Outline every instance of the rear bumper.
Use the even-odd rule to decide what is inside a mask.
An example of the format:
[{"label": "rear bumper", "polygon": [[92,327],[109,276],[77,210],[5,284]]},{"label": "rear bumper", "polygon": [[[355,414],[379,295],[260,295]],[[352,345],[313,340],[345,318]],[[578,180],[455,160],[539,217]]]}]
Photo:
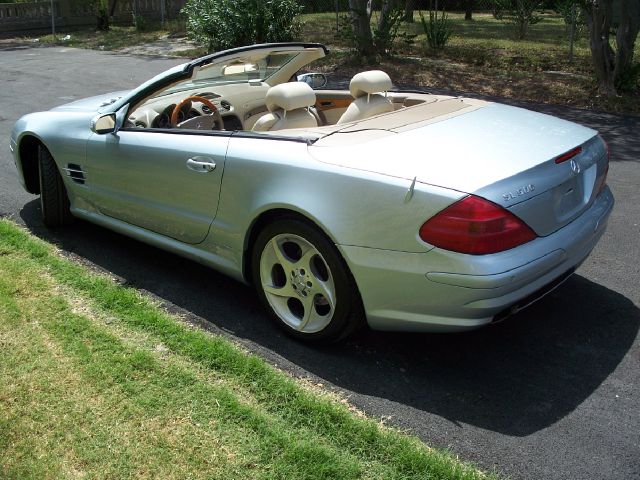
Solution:
[{"label": "rear bumper", "polygon": [[460,254],[435,248],[427,253],[409,253],[350,246],[338,246],[349,264],[361,294],[370,327],[381,330],[426,331],[458,331],[476,328],[503,317],[511,311],[526,306],[550,291],[573,272],[590,253],[604,232],[615,200],[607,186],[587,211],[568,225],[546,237],[541,237],[517,248],[496,254],[477,256]]}]

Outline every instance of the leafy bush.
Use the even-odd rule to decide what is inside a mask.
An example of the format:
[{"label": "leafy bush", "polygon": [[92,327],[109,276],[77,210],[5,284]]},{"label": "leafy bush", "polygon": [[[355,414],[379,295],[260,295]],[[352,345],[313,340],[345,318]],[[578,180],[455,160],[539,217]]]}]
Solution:
[{"label": "leafy bush", "polygon": [[640,87],[640,62],[636,62],[638,63],[633,63],[623,70],[618,79],[616,83],[617,89],[622,92],[632,92],[637,91]]},{"label": "leafy bush", "polygon": [[337,35],[338,38],[351,49],[357,49],[357,37],[354,31],[353,22],[352,18],[348,13],[339,15]]},{"label": "leafy bush", "polygon": [[[372,38],[373,48],[376,54],[384,55],[393,53],[397,51],[398,43],[405,48],[410,48],[413,44],[417,35],[407,32],[399,32],[405,13],[404,8],[393,7],[385,11],[381,11],[374,20],[375,26],[372,27]],[[339,16],[338,30],[337,34],[341,41],[353,49],[358,49],[358,44],[360,40],[356,34],[357,28],[354,24],[354,20],[350,14],[344,14]],[[372,23],[370,18],[367,23]]]},{"label": "leafy bush", "polygon": [[189,37],[207,48],[209,52],[258,43],[290,41],[295,40],[299,35],[301,26],[296,17],[301,13],[302,8],[296,0],[188,0],[181,12],[187,16],[187,30]]},{"label": "leafy bush", "polygon": [[88,0],[88,4],[96,16],[96,26],[97,30],[102,31],[109,31],[110,27],[109,22],[109,6],[107,0]]},{"label": "leafy bush", "polygon": [[397,38],[401,38],[405,39],[407,35],[399,33],[399,28],[404,19],[405,14],[404,7],[400,8],[396,7],[389,10],[384,17],[381,15],[377,23],[377,27],[373,29],[373,33],[374,43],[377,51],[383,54],[392,52],[395,41]]},{"label": "leafy bush", "polygon": [[135,15],[133,18],[136,31],[141,32],[146,30],[147,28],[147,23],[145,17],[141,15]]},{"label": "leafy bush", "polygon": [[493,10],[494,17],[499,20],[503,20],[515,24],[518,39],[525,39],[530,25],[540,22],[542,18],[539,14],[542,8],[542,0],[493,0],[494,5]]},{"label": "leafy bush", "polygon": [[422,26],[427,38],[427,42],[430,48],[435,51],[438,51],[444,48],[452,33],[452,25],[444,9],[439,14],[437,7],[437,2],[435,10],[429,10],[429,18],[427,22],[421,10],[419,13]]},{"label": "leafy bush", "polygon": [[575,24],[575,35],[578,36],[582,35],[586,29],[585,27],[586,21],[584,15],[584,11],[579,1],[577,0],[558,0],[554,10],[563,17],[567,32],[570,32],[572,24]]}]

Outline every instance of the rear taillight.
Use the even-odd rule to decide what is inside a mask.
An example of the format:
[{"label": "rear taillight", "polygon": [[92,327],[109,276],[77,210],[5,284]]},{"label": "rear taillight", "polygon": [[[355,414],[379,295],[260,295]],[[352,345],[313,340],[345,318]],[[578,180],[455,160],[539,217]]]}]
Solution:
[{"label": "rear taillight", "polygon": [[579,146],[570,150],[559,156],[555,158],[555,163],[558,164],[562,163],[576,156],[582,152],[582,147]]},{"label": "rear taillight", "polygon": [[476,196],[469,196],[446,208],[424,223],[419,231],[419,235],[422,240],[430,244],[444,249],[462,253],[478,255],[495,253],[507,250],[523,244],[536,238],[535,233],[523,221],[501,206]]},{"label": "rear taillight", "polygon": [[596,196],[599,195],[606,185],[607,178],[609,170],[609,166],[610,154],[609,148],[607,143],[600,135],[600,138],[603,142],[606,153],[606,164],[605,171],[601,178],[597,187],[597,191]]},{"label": "rear taillight", "polygon": [[605,188],[609,169],[609,164],[607,161],[607,164],[605,168],[605,171],[598,184],[596,196],[600,194],[604,188]]}]

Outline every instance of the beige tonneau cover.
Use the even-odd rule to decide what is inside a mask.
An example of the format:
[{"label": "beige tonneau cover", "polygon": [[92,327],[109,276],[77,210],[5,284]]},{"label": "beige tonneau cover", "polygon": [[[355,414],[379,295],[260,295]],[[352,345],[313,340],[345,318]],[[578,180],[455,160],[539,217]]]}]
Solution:
[{"label": "beige tonneau cover", "polygon": [[390,135],[394,135],[399,133],[417,128],[476,110],[485,106],[488,102],[474,99],[424,94],[410,94],[411,104],[418,100],[423,100],[419,103],[414,104],[366,119],[344,124],[323,126],[314,128],[280,130],[267,133],[278,135],[301,137],[314,141],[314,146],[333,146],[344,144],[360,143]]}]

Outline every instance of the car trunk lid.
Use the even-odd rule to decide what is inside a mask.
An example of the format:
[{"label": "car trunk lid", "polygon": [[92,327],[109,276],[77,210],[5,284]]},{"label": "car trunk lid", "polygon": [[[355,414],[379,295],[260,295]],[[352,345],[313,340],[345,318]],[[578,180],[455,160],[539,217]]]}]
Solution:
[{"label": "car trunk lid", "polygon": [[[412,128],[407,125],[397,128],[392,127],[375,137],[367,127],[367,121],[359,122],[348,131],[339,133],[344,142],[318,140],[310,149],[312,155],[320,161],[407,179],[481,196],[511,210],[531,226],[538,235],[547,235],[567,224],[588,207],[595,196],[596,184],[605,175],[606,155],[603,144],[595,131],[571,122],[523,109],[498,104],[486,103],[479,107],[458,110],[454,115],[448,114]],[[580,145],[583,151],[570,160],[559,164],[554,162],[557,157]]]},{"label": "car trunk lid", "polygon": [[550,234],[574,220],[592,204],[605,180],[607,169],[607,156],[603,141],[596,136],[581,144],[580,152],[567,161],[556,163],[557,156],[532,168],[477,190],[475,194],[491,200],[504,206],[526,222],[538,235],[545,236]]}]

